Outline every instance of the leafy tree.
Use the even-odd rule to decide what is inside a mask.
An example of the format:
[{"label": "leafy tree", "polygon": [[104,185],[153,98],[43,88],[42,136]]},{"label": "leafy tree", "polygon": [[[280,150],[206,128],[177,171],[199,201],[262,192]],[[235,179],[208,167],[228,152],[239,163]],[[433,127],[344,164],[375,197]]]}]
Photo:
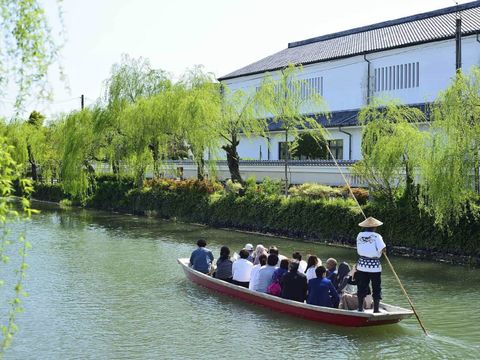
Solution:
[{"label": "leafy tree", "polygon": [[221,120],[216,130],[223,143],[222,148],[226,153],[228,165],[232,181],[244,184],[239,169],[239,156],[237,150],[240,140],[241,135],[247,138],[254,136],[265,136],[268,129],[268,123],[265,115],[266,109],[269,103],[269,97],[268,87],[262,85],[257,89],[252,89],[245,91],[240,89],[230,93],[227,87],[222,86]]},{"label": "leafy tree", "polygon": [[87,108],[81,111],[76,111],[67,115],[63,121],[61,129],[63,133],[62,148],[61,171],[62,182],[64,190],[80,200],[84,200],[88,195],[93,185],[95,172],[94,161],[102,161],[98,157],[99,146],[98,137],[94,130],[94,123],[98,107],[92,110]]},{"label": "leafy tree", "polygon": [[50,132],[49,128],[43,125],[45,117],[38,112],[34,111],[26,121],[14,120],[5,126],[5,134],[8,138],[9,144],[15,146],[16,150],[14,154],[14,160],[23,167],[23,174],[26,176],[31,176],[34,181],[39,181],[39,168],[41,167],[43,176],[48,177],[51,172],[52,157],[58,156],[51,151],[52,143],[49,136]]},{"label": "leafy tree", "polygon": [[[57,59],[61,45],[53,38],[51,29],[41,2],[36,0],[0,0],[0,50],[0,95],[6,89],[10,79],[16,85],[17,91],[15,107],[20,111],[26,98],[34,91],[36,97],[50,98],[52,90],[48,87],[47,74],[51,66]],[[64,77],[63,70],[60,65],[60,75]],[[59,4],[59,17],[61,18],[61,9]]]},{"label": "leafy tree", "polygon": [[354,166],[353,171],[367,181],[369,187],[383,199],[387,200],[391,205],[395,204],[395,200],[400,194],[411,198],[413,191],[413,183],[418,174],[419,166],[428,133],[419,131],[419,123],[425,123],[426,119],[424,114],[420,109],[401,105],[393,101],[386,102],[374,98],[371,103],[362,109],[359,115],[359,121],[363,125],[362,142],[362,151],[363,159]]},{"label": "leafy tree", "polygon": [[45,143],[46,143],[45,132],[43,127],[43,123],[45,119],[44,115],[34,110],[30,115],[26,123],[27,131],[27,144],[28,162],[30,162],[32,179],[37,182],[38,178],[38,167],[39,165],[37,161],[36,150],[41,150],[38,148],[44,147]]},{"label": "leafy tree", "polygon": [[[1,285],[4,290],[7,286],[11,286],[14,294],[10,302],[7,319],[0,319],[0,358],[3,352],[9,345],[17,329],[15,322],[17,314],[22,310],[21,305],[21,298],[26,296],[23,286],[23,281],[27,267],[25,259],[30,244],[26,239],[23,233],[17,238],[11,236],[9,227],[9,223],[16,220],[20,217],[29,217],[35,211],[30,208],[30,203],[27,198],[33,189],[31,181],[22,178],[20,168],[13,159],[12,154],[15,150],[13,146],[7,145],[6,138],[0,137],[0,191],[1,195],[0,200],[0,259],[2,266],[2,273],[5,274],[7,269],[16,274],[12,283],[0,280]],[[19,183],[20,189],[22,193],[21,202],[21,213],[15,209],[13,200],[15,192],[14,185],[15,181]],[[10,263],[9,260],[13,256],[20,256],[19,265]]]},{"label": "leafy tree", "polygon": [[304,156],[308,159],[328,159],[328,150],[324,141],[320,143],[313,137],[308,133],[299,134],[298,139],[298,144],[296,148],[292,152],[292,156],[299,156],[300,154]]},{"label": "leafy tree", "polygon": [[110,78],[105,81],[105,93],[102,101],[105,106],[102,110],[97,113],[97,117],[95,123],[95,131],[101,136],[106,156],[110,161],[114,173],[118,174],[120,170],[120,162],[128,157],[127,150],[126,135],[121,126],[126,124],[120,122],[121,114],[129,104],[135,103],[140,99],[150,97],[167,89],[171,86],[171,82],[166,72],[162,70],[157,70],[152,68],[150,62],[146,59],[141,57],[136,59],[124,54],[121,58],[120,62],[112,66]]},{"label": "leafy tree", "polygon": [[213,74],[205,72],[201,66],[196,66],[185,73],[179,85],[182,87],[183,94],[179,106],[179,111],[181,122],[181,136],[188,145],[190,150],[197,165],[197,175],[198,179],[203,180],[205,176],[205,161],[204,157],[207,151],[215,152],[219,145],[218,130],[220,123],[220,99],[219,84],[214,82],[214,78]]},{"label": "leafy tree", "polygon": [[[50,67],[57,58],[59,47],[53,39],[49,25],[42,6],[38,0],[0,0],[0,95],[4,93],[11,79],[17,87],[15,107],[18,113],[21,109],[28,94],[34,93],[36,97],[49,97],[50,93],[47,84],[46,78]],[[18,151],[7,144],[6,139],[0,138],[0,225],[2,272],[6,272],[5,264],[8,259],[6,246],[14,242],[7,238],[9,232],[8,224],[19,216],[12,208],[13,181],[18,179],[24,195],[21,200],[23,214],[29,216],[32,212],[27,197],[32,190],[31,183],[21,178],[20,170],[12,156]],[[12,255],[20,257],[20,268],[14,270],[17,279],[14,285],[15,296],[10,303],[10,308],[7,319],[1,319],[1,338],[0,349],[2,353],[10,343],[16,330],[15,319],[19,311],[21,302],[20,298],[24,293],[22,284],[26,269],[25,258],[28,246],[25,236],[21,235],[18,239],[19,248]],[[6,130],[6,126],[2,126],[2,132]]]},{"label": "leafy tree", "polygon": [[474,68],[469,74],[458,72],[455,78],[447,89],[439,94],[431,109],[431,139],[427,145],[421,167],[423,179],[421,206],[435,217],[436,224],[443,228],[447,228],[451,225],[456,224],[460,217],[472,207],[479,191],[480,114],[480,69]]},{"label": "leafy tree", "polygon": [[[316,119],[316,115],[320,113],[327,113],[326,105],[321,96],[314,91],[301,91],[308,88],[308,83],[298,78],[303,67],[291,64],[281,71],[277,78],[267,74],[261,86],[267,94],[265,103],[267,111],[272,115],[272,121],[280,123],[285,131],[285,140],[288,145],[288,149],[285,159],[285,194],[288,194],[288,160],[290,151],[297,146],[299,135],[301,133],[308,133],[319,143],[324,142],[325,136],[325,131]],[[293,136],[294,141],[289,143],[289,136]]]},{"label": "leafy tree", "polygon": [[129,106],[122,112],[121,119],[122,127],[126,135],[127,145],[130,156],[130,163],[134,168],[138,186],[142,186],[148,164],[152,164],[155,178],[160,176],[160,165],[171,153],[170,147],[172,140],[177,137],[181,130],[178,114],[179,110],[180,94],[177,87],[172,87],[148,98],[144,98]]}]

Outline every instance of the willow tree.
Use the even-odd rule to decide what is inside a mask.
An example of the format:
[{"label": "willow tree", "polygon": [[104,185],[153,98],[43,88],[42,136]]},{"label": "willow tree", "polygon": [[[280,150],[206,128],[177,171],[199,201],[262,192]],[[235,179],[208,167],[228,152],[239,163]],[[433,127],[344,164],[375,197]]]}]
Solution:
[{"label": "willow tree", "polygon": [[175,139],[181,131],[181,125],[179,119],[179,111],[180,93],[176,86],[171,87],[153,96],[141,99],[127,107],[121,114],[121,124],[126,137],[126,145],[128,149],[129,159],[130,164],[134,170],[138,186],[142,185],[148,166],[152,165],[154,178],[160,176],[160,167],[163,161],[168,158],[171,153],[171,147],[172,139]]},{"label": "willow tree", "polygon": [[431,109],[431,131],[432,137],[425,152],[424,158],[421,164],[423,179],[421,206],[434,216],[436,224],[444,228],[456,223],[474,202],[480,189],[479,172],[480,130],[480,71],[477,67],[466,75],[458,71],[455,78],[447,89],[439,94]]},{"label": "willow tree", "polygon": [[[53,35],[42,2],[35,0],[24,1],[0,0],[0,95],[7,89],[14,87],[16,91],[15,109],[22,110],[25,99],[33,94],[37,98],[51,98],[51,89],[48,85],[47,76],[52,65],[58,59],[59,51],[62,45]],[[58,5],[59,15],[61,19],[61,5]],[[60,65],[60,74],[63,78],[63,70]]]},{"label": "willow tree", "polygon": [[[48,97],[50,93],[47,84],[47,75],[53,62],[57,59],[59,47],[52,36],[50,28],[41,2],[36,0],[23,1],[7,0],[0,0],[0,95],[3,95],[6,89],[11,89],[8,81],[14,81],[16,94],[15,108],[19,113],[27,96]],[[19,172],[18,165],[11,156],[18,150],[7,146],[7,142],[2,138],[0,142],[0,205],[0,225],[2,274],[8,278],[16,280],[13,285],[14,299],[8,299],[2,296],[2,301],[6,301],[1,308],[8,309],[0,318],[0,357],[11,342],[17,327],[14,320],[21,309],[21,296],[25,294],[22,285],[26,270],[25,258],[28,246],[28,242],[23,233],[18,239],[19,248],[12,251],[9,255],[19,258],[19,261],[12,261],[11,264],[20,264],[20,268],[12,269],[6,267],[7,254],[5,246],[13,244],[15,239],[7,238],[9,231],[9,223],[17,218],[18,214],[12,208],[13,181],[18,179],[25,195],[32,191],[31,184],[24,180]],[[23,198],[21,203],[25,214],[29,216],[32,211],[27,199]],[[4,290],[10,284],[1,281]],[[7,274],[11,270],[11,274]]]},{"label": "willow tree", "polygon": [[[0,357],[2,357],[3,352],[9,345],[17,329],[15,322],[17,316],[21,311],[21,298],[27,295],[23,286],[27,266],[25,262],[27,250],[29,249],[30,245],[23,232],[19,237],[12,236],[9,224],[21,217],[29,217],[35,211],[30,208],[30,203],[28,198],[33,189],[31,181],[23,178],[20,168],[11,155],[15,152],[15,148],[7,143],[5,138],[0,137],[0,192],[2,195],[0,197],[0,260],[3,279],[0,279],[2,290],[2,298],[10,301],[5,305],[3,315],[0,319]],[[21,211],[18,211],[18,206],[15,202],[15,193],[14,182],[18,182],[22,195],[20,205]],[[19,261],[9,261],[11,257],[19,257]],[[11,270],[12,276],[7,275]]]},{"label": "willow tree", "polygon": [[[285,156],[285,194],[288,194],[288,162],[289,154],[297,145],[300,133],[308,133],[320,144],[325,142],[325,131],[320,123],[316,119],[317,115],[321,113],[328,115],[326,104],[320,94],[305,81],[300,78],[302,67],[291,64],[281,71],[276,77],[267,75],[262,83],[262,87],[267,94],[264,98],[267,111],[271,114],[273,122],[279,122],[285,132],[285,141],[287,146],[287,150]],[[289,142],[289,136],[293,136],[293,141]]]},{"label": "willow tree", "polygon": [[221,90],[222,101],[221,104],[221,115],[219,124],[216,128],[216,132],[222,141],[222,148],[226,153],[228,165],[232,181],[236,182],[243,183],[239,167],[239,157],[237,149],[240,142],[240,137],[249,138],[255,136],[265,136],[268,129],[268,122],[265,115],[270,100],[269,96],[270,94],[268,86],[262,85],[255,89],[245,90],[239,89],[231,92],[228,87],[222,85]]},{"label": "willow tree", "polygon": [[61,172],[62,183],[64,190],[80,200],[84,200],[90,192],[94,182],[95,172],[94,162],[102,160],[98,156],[99,147],[98,134],[94,131],[95,112],[99,109],[87,109],[80,111],[72,112],[66,116],[61,127],[62,137],[62,147]]},{"label": "willow tree", "polygon": [[207,152],[215,152],[219,145],[218,132],[220,116],[220,97],[219,84],[215,82],[213,74],[205,72],[201,66],[196,66],[185,73],[179,85],[183,87],[183,92],[182,99],[179,105],[180,117],[182,124],[182,136],[188,145],[190,150],[197,165],[197,175],[198,179],[203,180],[205,176],[205,156]]},{"label": "willow tree", "polygon": [[41,171],[42,179],[47,179],[54,173],[58,164],[59,154],[55,149],[55,144],[52,135],[52,128],[50,124],[46,126],[43,124],[44,120],[44,116],[34,110],[26,121],[18,119],[12,121],[5,126],[4,134],[7,138],[9,144],[14,146],[16,150],[13,155],[14,159],[19,166],[22,166],[22,175],[29,176],[35,181],[40,180],[40,169]]},{"label": "willow tree", "polygon": [[[128,157],[127,153],[128,149],[126,142],[126,135],[123,128],[124,123],[121,123],[121,114],[129,105],[134,103],[141,99],[147,98],[155,95],[167,89],[171,86],[171,82],[166,72],[159,69],[153,69],[148,59],[141,57],[137,59],[130,57],[129,55],[123,54],[120,62],[112,66],[110,77],[104,83],[105,92],[102,101],[103,109],[97,113],[97,118],[95,122],[95,131],[101,135],[105,153],[112,167],[114,173],[118,174],[120,170],[120,163]],[[130,120],[135,123],[135,118]]]},{"label": "willow tree", "polygon": [[418,176],[419,167],[428,134],[419,130],[419,125],[426,122],[425,114],[419,109],[402,105],[394,101],[387,102],[374,98],[371,103],[362,109],[359,115],[359,122],[363,125],[362,134],[362,160],[355,164],[353,171],[367,182],[372,191],[391,204],[395,204],[395,199],[402,194],[411,199],[414,181]]}]

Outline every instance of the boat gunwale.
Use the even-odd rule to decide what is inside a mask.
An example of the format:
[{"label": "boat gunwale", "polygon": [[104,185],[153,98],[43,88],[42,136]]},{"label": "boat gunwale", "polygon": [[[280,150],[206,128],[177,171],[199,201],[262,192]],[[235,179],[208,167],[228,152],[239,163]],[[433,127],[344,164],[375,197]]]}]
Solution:
[{"label": "boat gunwale", "polygon": [[285,299],[265,293],[258,292],[233,284],[227,282],[197,271],[188,266],[189,262],[189,258],[180,258],[176,260],[183,268],[185,270],[197,277],[202,278],[210,282],[248,295],[254,297],[262,298],[265,300],[273,301],[288,306],[300,308],[310,311],[322,313],[328,313],[333,315],[346,316],[356,318],[366,318],[367,322],[372,323],[378,321],[397,319],[401,320],[413,316],[413,311],[389,304],[381,303],[382,306],[386,307],[385,311],[380,313],[366,312],[360,312],[352,310],[339,309],[307,304]]}]

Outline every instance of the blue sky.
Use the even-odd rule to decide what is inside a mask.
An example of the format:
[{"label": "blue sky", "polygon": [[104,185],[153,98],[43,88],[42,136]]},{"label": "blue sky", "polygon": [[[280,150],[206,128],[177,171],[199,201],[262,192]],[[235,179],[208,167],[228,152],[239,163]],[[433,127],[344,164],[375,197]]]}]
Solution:
[{"label": "blue sky", "polygon": [[[27,113],[33,110],[44,112],[50,117],[59,112],[80,108],[80,95],[85,94],[87,106],[101,95],[103,82],[109,75],[111,66],[120,60],[121,53],[126,53],[134,57],[144,57],[150,60],[154,68],[159,68],[170,72],[175,79],[187,68],[199,63],[219,77],[285,48],[289,42],[418,13],[455,5],[453,0],[345,0],[341,1],[307,0],[288,1],[280,0],[171,0],[64,0],[63,5],[67,42],[62,52],[61,61],[68,77],[70,93],[58,78],[58,72],[53,69],[50,79],[54,90],[54,99],[52,103],[40,102],[33,100],[27,102]],[[12,114],[11,101],[16,95],[12,92],[0,96],[0,116],[8,117]],[[44,0],[49,17],[55,19],[56,0]],[[58,24],[53,19],[52,25],[57,32]]]}]

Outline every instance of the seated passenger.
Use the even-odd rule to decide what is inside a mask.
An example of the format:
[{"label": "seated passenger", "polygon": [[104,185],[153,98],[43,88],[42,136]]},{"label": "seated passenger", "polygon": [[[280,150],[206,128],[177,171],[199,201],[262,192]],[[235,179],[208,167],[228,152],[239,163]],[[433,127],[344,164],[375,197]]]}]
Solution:
[{"label": "seated passenger", "polygon": [[295,260],[299,262],[299,266],[298,270],[299,272],[304,274],[307,268],[307,262],[304,260],[302,260],[302,256],[299,252],[295,252],[292,254],[292,258]]},{"label": "seated passenger", "polygon": [[314,255],[310,255],[307,260],[307,267],[305,271],[305,274],[307,278],[307,281],[316,277],[315,269],[319,266],[323,265],[322,264],[321,260],[316,256]]},{"label": "seated passenger", "polygon": [[289,265],[290,261],[287,259],[283,259],[280,261],[280,265],[279,268],[277,268],[273,274],[272,279],[273,281],[277,281],[279,282],[283,276],[287,273],[289,269]]},{"label": "seated passenger", "polygon": [[255,253],[254,265],[258,265],[259,263],[259,257],[262,255],[268,256],[268,254],[264,246],[260,244],[256,246]]},{"label": "seated passenger", "polygon": [[337,275],[337,268],[336,270],[337,263],[336,259],[332,258],[328,258],[326,262],[326,268],[327,270],[326,277],[332,282],[336,289],[338,284]]},{"label": "seated passenger", "polygon": [[253,291],[258,281],[258,272],[263,265],[264,267],[267,263],[267,255],[262,253],[259,257],[259,264],[253,266],[251,274],[251,279],[249,285],[249,289]]},{"label": "seated passenger", "polygon": [[253,264],[255,258],[254,253],[254,248],[252,244],[248,243],[245,246],[245,250],[247,250],[249,254],[248,258],[248,262],[249,261]]},{"label": "seated passenger", "polygon": [[213,277],[229,282],[233,281],[232,280],[232,266],[233,262],[230,259],[230,249],[226,246],[222,246],[220,250],[220,256],[217,261],[216,264],[217,267]]},{"label": "seated passenger", "polygon": [[274,245],[269,248],[269,254],[273,254],[277,255],[278,259],[278,263],[276,264],[277,268],[280,264],[281,260],[286,259],[288,258],[283,255],[280,255],[279,252],[278,248]]},{"label": "seated passenger", "polygon": [[338,269],[337,278],[337,284],[334,284],[334,285],[336,289],[339,294],[344,291],[352,292],[354,291],[350,291],[355,284],[357,283],[353,283],[352,275],[351,277],[350,273],[351,270],[349,264],[345,262],[343,262],[339,265]]},{"label": "seated passenger", "polygon": [[[351,271],[347,263],[343,263],[339,265],[338,274],[338,291],[340,299],[339,308],[347,310],[354,310],[358,309],[357,282],[355,278],[356,270],[356,265],[353,266]],[[364,300],[363,305],[363,309],[368,309],[372,308],[373,304],[373,299],[369,288],[368,293]],[[345,264],[349,271],[347,275],[343,277],[341,277],[345,270],[344,271]]]},{"label": "seated passenger", "polygon": [[276,269],[276,265],[278,262],[278,256],[275,254],[270,254],[267,259],[267,265],[263,266],[258,272],[258,279],[256,284],[253,290],[261,292],[266,293],[268,287],[272,282],[273,273],[274,273]]},{"label": "seated passenger", "polygon": [[207,242],[203,239],[198,239],[197,244],[198,248],[192,252],[190,259],[190,264],[194,270],[207,274],[210,271],[212,262],[214,258],[213,254],[210,250],[206,248]]},{"label": "seated passenger", "polygon": [[339,299],[338,294],[330,280],[326,278],[326,268],[320,265],[316,270],[316,274],[317,278],[311,279],[308,283],[308,292],[307,303],[309,304],[321,306],[334,308],[338,307]]},{"label": "seated passenger", "polygon": [[242,249],[239,254],[240,258],[235,261],[232,266],[232,272],[233,276],[232,283],[244,287],[248,289],[251,276],[251,272],[253,267],[253,265],[248,259],[249,254],[247,250]]},{"label": "seated passenger", "polygon": [[275,270],[272,276],[272,282],[267,289],[267,293],[272,295],[279,296],[281,295],[281,287],[280,283],[283,276],[288,272],[289,265],[289,261],[288,259],[284,259],[280,261],[280,267]]},{"label": "seated passenger", "polygon": [[307,295],[307,289],[308,289],[306,276],[302,273],[298,271],[299,267],[299,263],[295,261],[290,263],[290,265],[288,273],[284,275],[281,281],[281,297],[287,299],[302,302],[302,304],[305,300]]}]

